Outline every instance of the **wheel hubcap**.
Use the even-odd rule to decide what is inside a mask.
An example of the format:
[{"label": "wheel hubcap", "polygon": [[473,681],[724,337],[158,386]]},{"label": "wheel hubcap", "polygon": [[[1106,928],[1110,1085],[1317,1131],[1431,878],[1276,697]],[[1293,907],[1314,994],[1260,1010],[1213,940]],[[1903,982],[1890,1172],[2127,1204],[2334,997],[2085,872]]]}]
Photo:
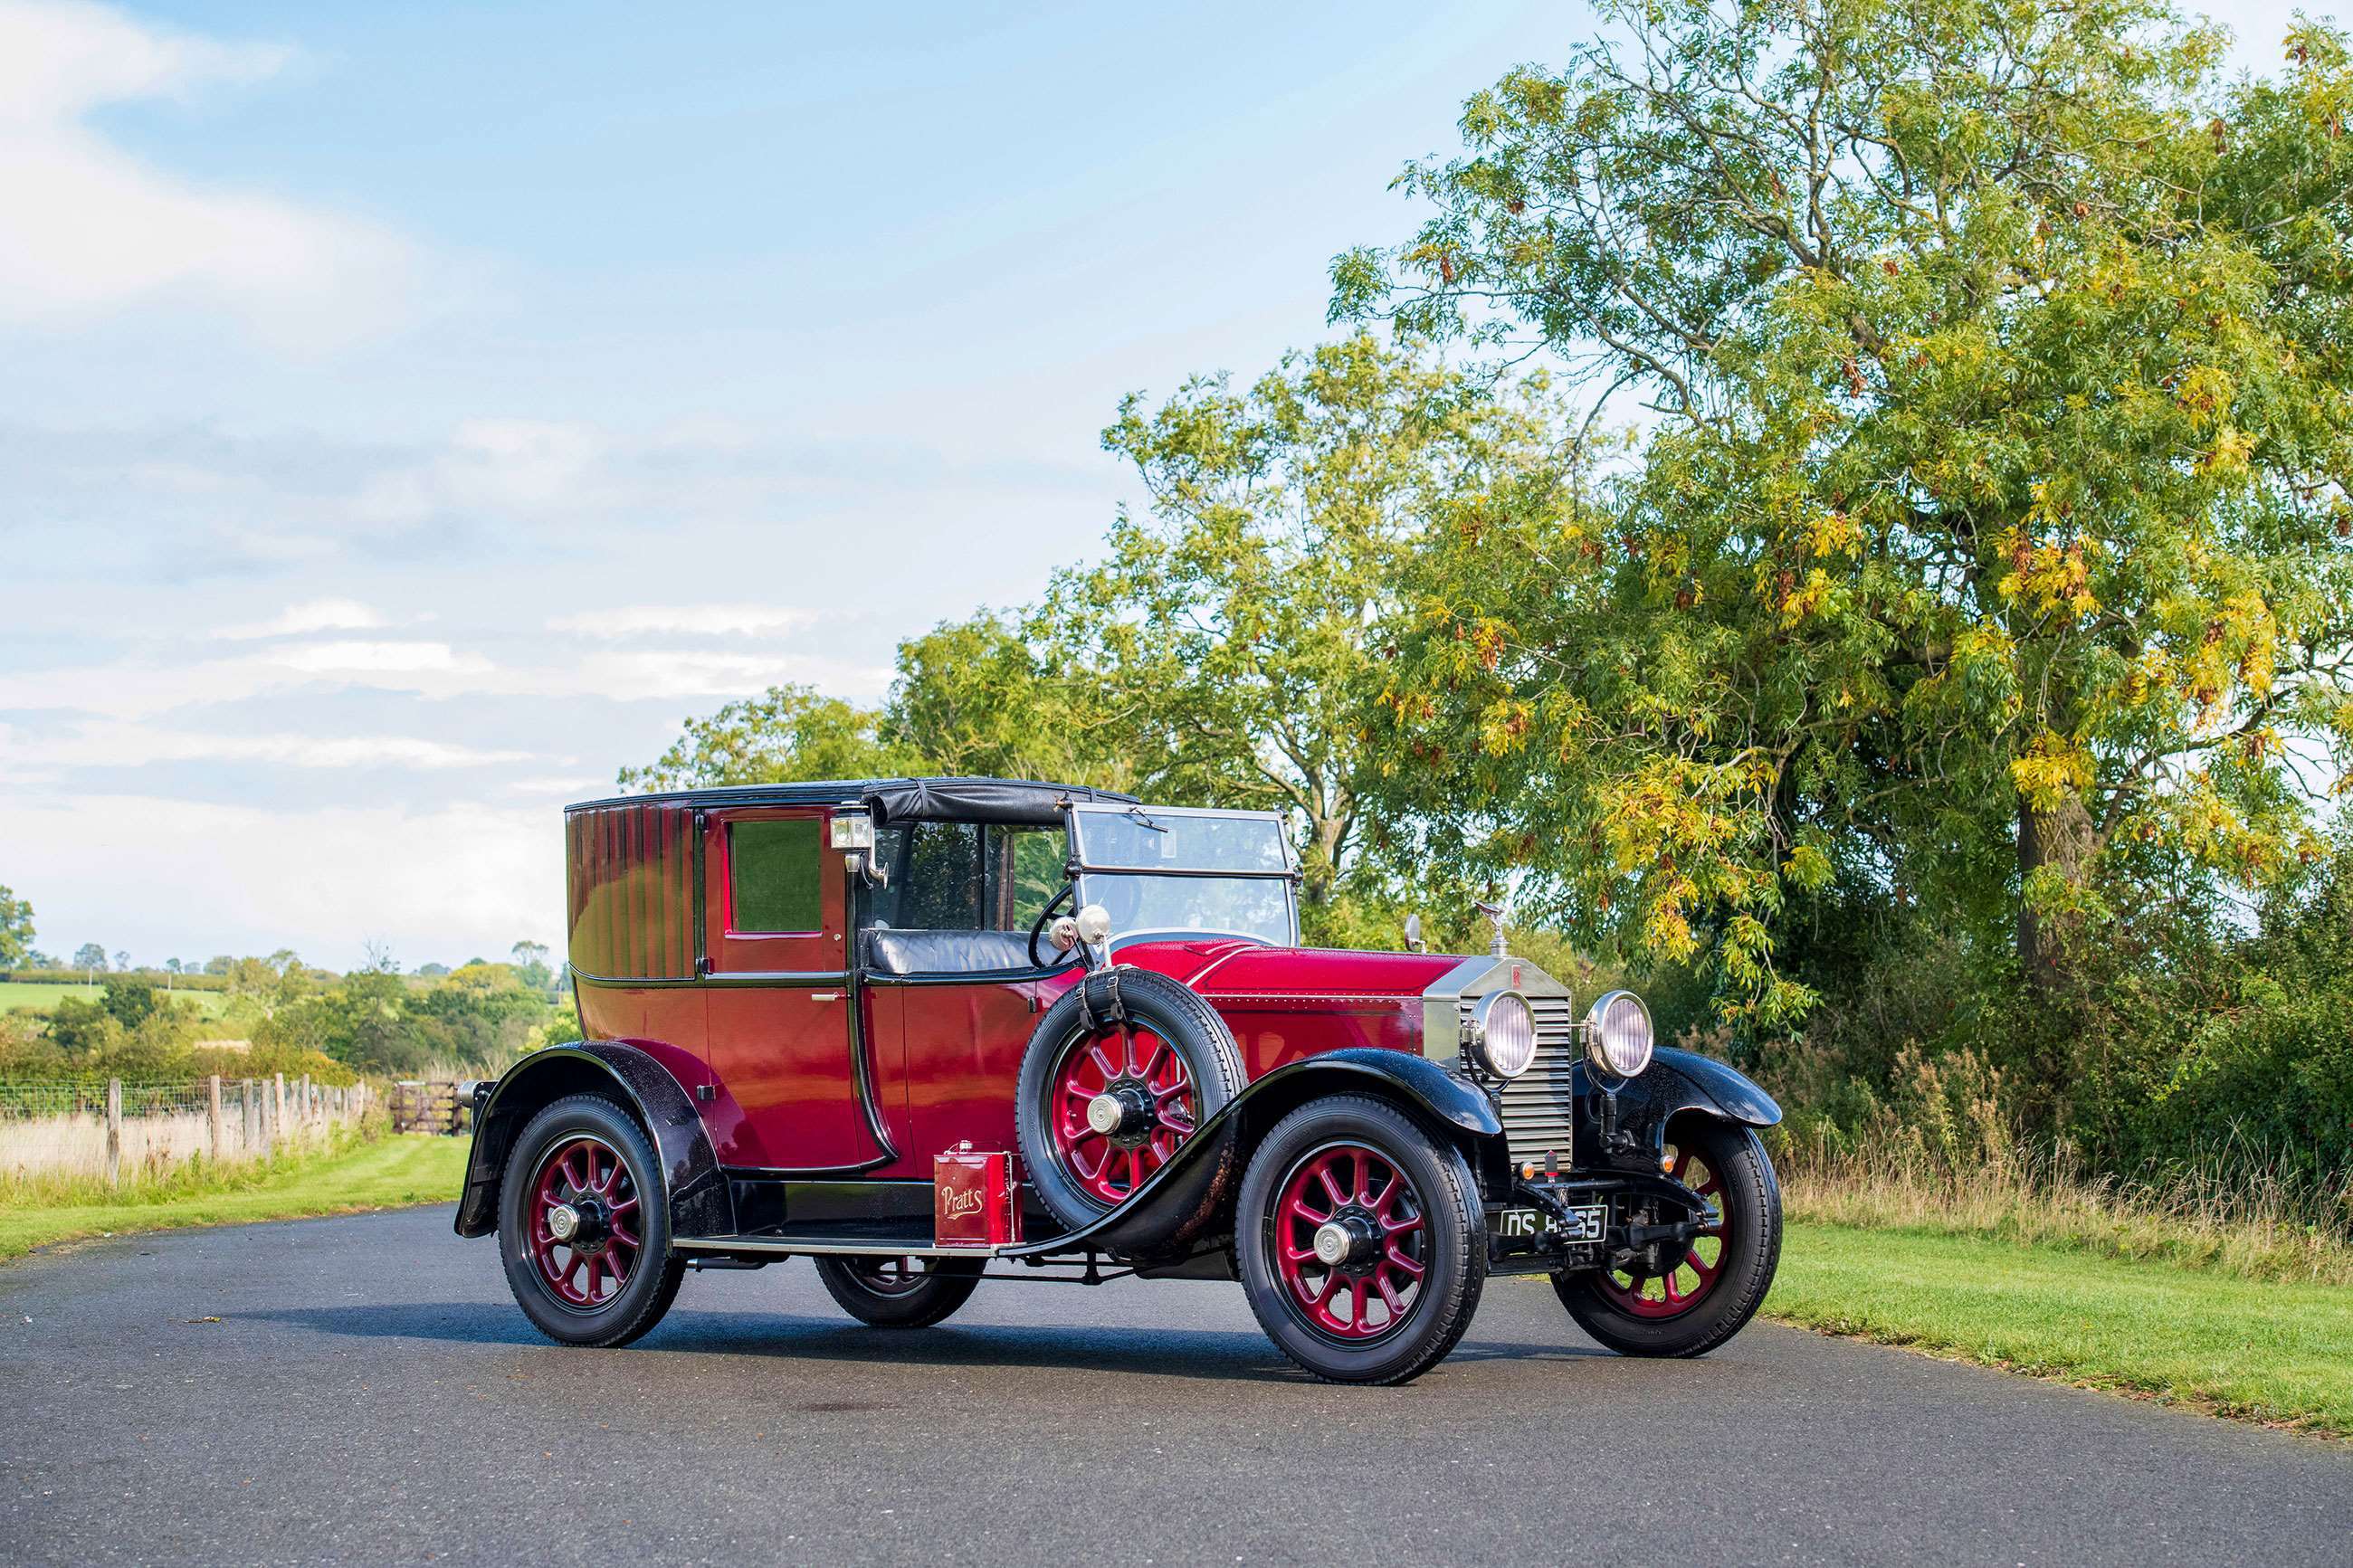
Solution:
[{"label": "wheel hubcap", "polygon": [[1430,1254],[1425,1206],[1411,1182],[1387,1155],[1366,1145],[1342,1142],[1303,1156],[1279,1183],[1271,1227],[1275,1272],[1288,1307],[1307,1327],[1326,1337],[1352,1344],[1373,1343],[1402,1330],[1419,1300]]},{"label": "wheel hubcap", "polygon": [[1147,1087],[1134,1079],[1120,1081],[1088,1103],[1087,1125],[1096,1134],[1117,1141],[1136,1141],[1157,1123],[1156,1110]]},{"label": "wheel hubcap", "polygon": [[541,1284],[559,1304],[572,1310],[594,1311],[610,1303],[635,1275],[644,1246],[637,1227],[640,1192],[633,1172],[617,1151],[600,1138],[583,1135],[557,1143],[543,1159],[533,1178],[528,1215],[531,1226],[529,1248]]}]

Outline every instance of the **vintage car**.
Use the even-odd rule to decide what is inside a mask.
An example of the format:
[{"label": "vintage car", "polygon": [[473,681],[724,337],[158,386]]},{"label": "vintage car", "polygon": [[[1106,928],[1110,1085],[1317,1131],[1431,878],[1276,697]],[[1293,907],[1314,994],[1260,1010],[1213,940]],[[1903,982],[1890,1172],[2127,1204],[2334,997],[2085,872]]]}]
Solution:
[{"label": "vintage car", "polygon": [[1619,990],[1577,1011],[1567,987],[1495,942],[1482,956],[1318,950],[1299,943],[1296,862],[1279,815],[1165,807],[1082,787],[987,779],[904,779],[719,789],[594,802],[568,808],[569,958],[585,1041],[537,1051],[478,1092],[475,1141],[456,1225],[461,1237],[496,1235],[512,1293],[535,1326],[568,1345],[619,1346],[657,1323],[689,1268],[748,1268],[806,1255],[845,1310],[874,1326],[926,1327],[957,1310],[982,1279],[1208,1278],[1239,1280],[1264,1331],[1301,1368],[1335,1382],[1399,1383],[1429,1368],[1457,1344],[1492,1274],[1544,1273],[1584,1331],[1620,1352],[1694,1356],[1723,1343],[1754,1314],[1775,1272],[1781,1230],[1777,1179],[1755,1131],[1780,1115],[1758,1087],[1712,1058],[1655,1046],[1644,1003]]}]

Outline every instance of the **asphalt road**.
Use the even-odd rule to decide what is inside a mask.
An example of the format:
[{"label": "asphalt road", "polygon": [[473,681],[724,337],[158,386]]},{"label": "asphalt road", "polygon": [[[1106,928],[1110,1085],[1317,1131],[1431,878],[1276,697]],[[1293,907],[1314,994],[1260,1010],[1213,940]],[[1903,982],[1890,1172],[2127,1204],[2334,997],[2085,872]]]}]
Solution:
[{"label": "asphalt road", "polygon": [[636,1348],[596,1353],[539,1342],[510,1302],[491,1243],[456,1240],[444,1208],[100,1242],[0,1268],[0,1563],[445,1561],[465,1562],[1167,1563],[2353,1563],[2353,1456],[2337,1447],[1777,1327],[1757,1326],[1702,1363],[1649,1363],[1610,1357],[1580,1337],[1541,1281],[1496,1280],[1463,1347],[1435,1373],[1401,1390],[1333,1389],[1293,1373],[1259,1334],[1236,1286],[1127,1281],[1100,1289],[990,1284],[947,1326],[908,1335],[864,1329],[839,1315],[806,1263],[690,1278],[670,1319]]}]

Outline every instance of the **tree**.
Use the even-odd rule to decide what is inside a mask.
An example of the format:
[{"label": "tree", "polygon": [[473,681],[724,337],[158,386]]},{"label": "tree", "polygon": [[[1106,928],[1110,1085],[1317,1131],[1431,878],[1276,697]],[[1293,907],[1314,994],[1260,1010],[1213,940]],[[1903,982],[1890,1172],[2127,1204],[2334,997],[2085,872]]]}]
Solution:
[{"label": "tree", "polygon": [[547,962],[551,951],[546,944],[524,939],[514,943],[511,950],[515,972],[522,984],[533,990],[543,992],[554,989],[554,977]]},{"label": "tree", "polygon": [[1123,790],[1132,787],[1138,769],[1132,737],[1111,723],[1090,699],[1088,673],[1064,664],[1055,648],[1033,642],[1022,620],[982,610],[965,620],[945,623],[899,644],[896,679],[880,721],[880,735],[902,753],[909,767],[942,774],[1035,779]]},{"label": "tree", "polygon": [[1177,799],[1282,810],[1303,825],[1303,899],[1313,921],[1329,901],[1356,847],[1367,780],[1388,761],[1366,745],[1365,710],[1381,684],[1386,622],[1402,610],[1394,592],[1404,559],[1426,535],[1460,527],[1507,490],[1547,491],[1554,479],[1540,382],[1499,397],[1434,362],[1359,336],[1288,358],[1242,394],[1223,376],[1196,377],[1156,411],[1131,395],[1103,445],[1134,463],[1150,498],[1146,515],[1121,511],[1101,563],[1058,573],[1031,626],[1058,667],[1082,672],[1075,697],[1090,725],[1130,738],[1139,786]]},{"label": "tree", "polygon": [[9,888],[0,885],[0,970],[15,967],[25,959],[35,938],[34,912],[29,901],[16,898]]},{"label": "tree", "polygon": [[650,765],[619,769],[617,784],[625,790],[650,792],[750,784],[892,776],[909,771],[909,758],[901,747],[879,738],[880,714],[821,694],[804,685],[772,687],[762,697],[728,703],[708,717],[687,720],[682,735]]},{"label": "tree", "polygon": [[1443,540],[1415,569],[1430,614],[1404,647],[1386,697],[1391,741],[1456,758],[1477,787],[1463,800],[1435,789],[1402,804],[1451,822],[1469,847],[1556,892],[1595,927],[1625,927],[1655,955],[1710,955],[1735,1010],[1789,1018],[1810,994],[1774,967],[1787,901],[1839,882],[2007,943],[2041,995],[2062,994],[2120,881],[2265,885],[2323,850],[2303,801],[2344,780],[2353,715],[2346,681],[2352,454],[2344,258],[2353,77],[2338,34],[2299,23],[2284,82],[2221,83],[2222,39],[2148,0],[2048,6],[1985,0],[1809,0],[1735,9],[1666,0],[1603,6],[1625,42],[1588,45],[1563,69],[1519,68],[1465,106],[1465,156],[1409,167],[1402,181],[1437,210],[1409,244],[1335,263],[1336,314],[1393,313],[1406,331],[1553,352],[1603,419],[1624,387],[1651,410],[1641,467],[1592,510]]},{"label": "tree", "polygon": [[78,949],[73,959],[72,967],[88,972],[107,971],[110,967],[106,952],[102,945],[93,942],[87,942]]}]

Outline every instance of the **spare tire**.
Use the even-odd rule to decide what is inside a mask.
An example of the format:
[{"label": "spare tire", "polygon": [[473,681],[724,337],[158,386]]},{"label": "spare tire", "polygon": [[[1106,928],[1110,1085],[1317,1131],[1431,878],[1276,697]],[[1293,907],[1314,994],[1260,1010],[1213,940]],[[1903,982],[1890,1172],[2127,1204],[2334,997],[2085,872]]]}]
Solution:
[{"label": "spare tire", "polygon": [[1091,973],[1044,1013],[1027,1047],[1018,1080],[1016,1125],[1026,1173],[1039,1200],[1070,1230],[1088,1225],[1132,1195],[1240,1090],[1247,1081],[1239,1049],[1223,1019],[1200,995],[1178,981],[1150,971],[1117,967]]}]

